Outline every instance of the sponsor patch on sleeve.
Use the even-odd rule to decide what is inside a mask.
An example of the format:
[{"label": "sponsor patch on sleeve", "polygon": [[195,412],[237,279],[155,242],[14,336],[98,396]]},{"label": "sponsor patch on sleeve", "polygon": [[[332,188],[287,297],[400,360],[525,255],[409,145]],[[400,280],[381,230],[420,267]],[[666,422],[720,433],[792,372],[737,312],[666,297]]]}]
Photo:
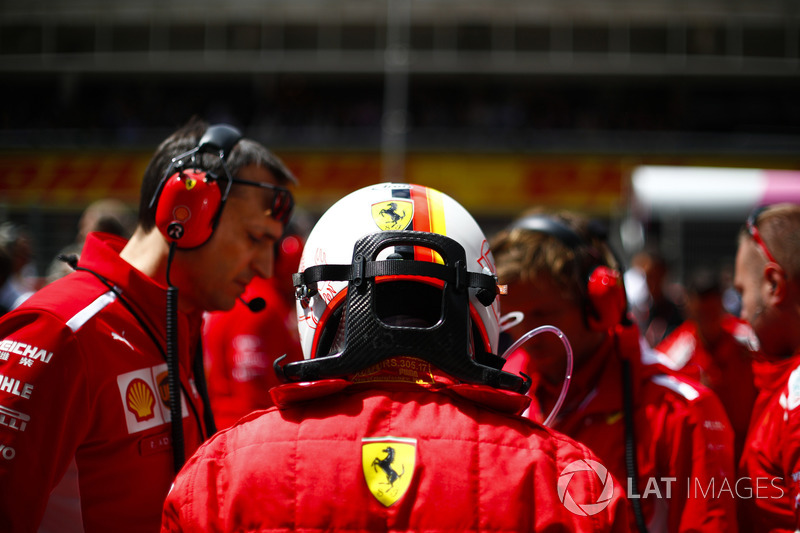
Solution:
[{"label": "sponsor patch on sleeve", "polygon": [[788,381],[787,402],[786,408],[791,411],[800,405],[800,367],[797,367],[791,374]]},{"label": "sponsor patch on sleeve", "polygon": [[[165,424],[171,421],[169,405],[169,390],[167,382],[167,364],[163,364],[152,367],[142,369],[117,376],[117,380],[129,434],[131,434]],[[188,412],[185,398],[181,394],[182,417],[188,417]]]}]

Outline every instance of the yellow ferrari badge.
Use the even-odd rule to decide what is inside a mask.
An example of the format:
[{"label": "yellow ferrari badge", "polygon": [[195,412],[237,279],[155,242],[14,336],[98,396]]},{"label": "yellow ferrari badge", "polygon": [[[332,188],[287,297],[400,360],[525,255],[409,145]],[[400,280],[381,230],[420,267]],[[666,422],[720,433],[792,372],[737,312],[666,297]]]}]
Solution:
[{"label": "yellow ferrari badge", "polygon": [[395,199],[395,200],[380,202],[372,205],[372,216],[378,227],[383,231],[390,230],[405,230],[413,219],[414,205],[412,201],[408,200]]},{"label": "yellow ferrari badge", "polygon": [[195,179],[188,176],[185,180],[185,184],[186,190],[191,190],[195,187],[196,183],[197,183]]},{"label": "yellow ferrari badge", "polygon": [[409,487],[414,473],[416,458],[416,439],[410,438],[384,437],[362,438],[362,464],[366,483],[370,491],[377,500],[386,507],[393,505],[405,494]]}]

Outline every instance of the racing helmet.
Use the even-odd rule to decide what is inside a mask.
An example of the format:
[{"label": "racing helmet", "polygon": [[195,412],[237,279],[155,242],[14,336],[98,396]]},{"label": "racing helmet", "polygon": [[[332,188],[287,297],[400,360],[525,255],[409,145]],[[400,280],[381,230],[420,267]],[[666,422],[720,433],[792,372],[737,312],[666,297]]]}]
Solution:
[{"label": "racing helmet", "polygon": [[305,360],[275,367],[289,381],[305,381],[352,374],[393,356],[405,355],[423,358],[459,380],[514,390],[527,389],[521,377],[501,371],[503,360],[495,355],[498,347],[500,314],[494,261],[484,234],[469,212],[451,197],[433,188],[407,183],[384,183],[361,188],[338,201],[321,217],[307,238],[297,274],[292,277],[296,289],[299,335]]}]

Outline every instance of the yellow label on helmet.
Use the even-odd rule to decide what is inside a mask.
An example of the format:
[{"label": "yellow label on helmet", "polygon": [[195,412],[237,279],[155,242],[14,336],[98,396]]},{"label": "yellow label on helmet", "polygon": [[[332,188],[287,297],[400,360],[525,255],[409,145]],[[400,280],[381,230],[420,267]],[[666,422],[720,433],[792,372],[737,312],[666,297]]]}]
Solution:
[{"label": "yellow label on helmet", "polygon": [[413,201],[400,199],[394,199],[390,201],[380,202],[372,205],[372,215],[373,219],[379,228],[384,231],[391,230],[403,230],[407,228],[413,219],[414,209]]}]

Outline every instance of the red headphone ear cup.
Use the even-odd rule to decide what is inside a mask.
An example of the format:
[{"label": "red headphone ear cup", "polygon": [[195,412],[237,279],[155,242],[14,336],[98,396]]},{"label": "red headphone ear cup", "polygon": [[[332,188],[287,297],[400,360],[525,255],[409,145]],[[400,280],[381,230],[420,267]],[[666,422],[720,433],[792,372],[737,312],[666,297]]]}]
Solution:
[{"label": "red headphone ear cup", "polygon": [[589,326],[594,330],[604,331],[620,323],[627,306],[627,300],[622,279],[621,273],[607,266],[599,266],[592,271],[587,283],[587,295],[594,312],[587,312]]},{"label": "red headphone ear cup", "polygon": [[172,175],[166,180],[158,200],[155,219],[157,227],[169,242],[177,243],[178,248],[185,249],[197,247],[205,243],[212,235],[221,206],[222,200],[221,190],[214,180],[208,179],[205,172],[190,169]]}]

